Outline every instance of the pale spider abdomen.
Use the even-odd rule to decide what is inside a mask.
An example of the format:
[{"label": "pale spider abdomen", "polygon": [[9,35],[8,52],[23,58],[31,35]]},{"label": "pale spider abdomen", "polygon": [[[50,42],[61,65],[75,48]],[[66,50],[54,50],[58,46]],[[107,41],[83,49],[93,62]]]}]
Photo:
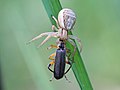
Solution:
[{"label": "pale spider abdomen", "polygon": [[75,13],[70,9],[65,8],[63,9],[59,12],[58,17],[59,26],[64,29],[67,30],[71,30],[73,27],[75,23],[76,19]]}]

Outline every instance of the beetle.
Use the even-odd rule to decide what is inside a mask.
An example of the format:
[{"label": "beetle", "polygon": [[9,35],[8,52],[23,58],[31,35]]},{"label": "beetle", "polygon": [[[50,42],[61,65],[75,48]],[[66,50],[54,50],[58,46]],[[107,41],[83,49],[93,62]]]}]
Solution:
[{"label": "beetle", "polygon": [[27,43],[30,43],[44,36],[47,36],[45,40],[39,45],[37,46],[39,47],[49,40],[49,38],[53,37],[58,38],[57,43],[59,43],[59,39],[65,41],[63,42],[69,41],[74,47],[74,51],[73,56],[76,50],[76,45],[73,40],[77,40],[80,46],[80,53],[82,51],[82,47],[81,40],[77,37],[72,35],[68,35],[68,31],[71,31],[72,30],[74,25],[76,21],[76,16],[74,12],[70,9],[66,8],[65,8],[61,10],[58,15],[58,20],[53,16],[51,17],[55,20],[57,27],[54,25],[52,25],[52,30],[57,31],[55,32],[48,32],[42,33],[39,35],[35,37]]},{"label": "beetle", "polygon": [[[48,68],[52,73],[53,71],[54,76],[53,78],[52,76],[52,79],[49,81],[53,81],[51,80],[54,79],[54,78],[58,80],[59,79],[61,79],[64,75],[67,81],[68,80],[66,76],[65,75],[70,69],[72,67],[72,63],[71,62],[66,60],[66,52],[65,43],[62,41],[60,41],[60,46],[59,44],[57,51],[56,49],[56,53],[55,53],[51,55],[50,55],[49,59],[54,60],[51,62],[50,63],[48,66]],[[68,69],[65,71],[65,69],[66,63],[70,65]],[[53,70],[50,68],[54,63],[54,70]],[[55,56],[55,58],[52,57]]]}]

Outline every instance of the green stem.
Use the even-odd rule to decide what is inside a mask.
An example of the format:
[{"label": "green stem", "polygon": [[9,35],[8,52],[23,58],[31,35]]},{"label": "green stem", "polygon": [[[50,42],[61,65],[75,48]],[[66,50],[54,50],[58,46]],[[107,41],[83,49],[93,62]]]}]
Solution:
[{"label": "green stem", "polygon": [[[85,67],[83,63],[83,61],[80,55],[80,53],[78,49],[78,47],[74,57],[74,62],[72,68],[73,71],[77,81],[81,89],[82,90],[93,90],[92,86],[88,77]],[[47,11],[48,16],[50,20],[53,25],[56,25],[55,21],[51,18],[52,15],[56,17],[57,19],[58,13],[62,8],[61,4],[60,4],[59,0],[42,0],[44,6],[46,11]],[[71,50],[72,50],[75,48],[67,42],[66,45],[66,47],[70,49]],[[69,32],[69,34],[72,34],[72,32]]]}]

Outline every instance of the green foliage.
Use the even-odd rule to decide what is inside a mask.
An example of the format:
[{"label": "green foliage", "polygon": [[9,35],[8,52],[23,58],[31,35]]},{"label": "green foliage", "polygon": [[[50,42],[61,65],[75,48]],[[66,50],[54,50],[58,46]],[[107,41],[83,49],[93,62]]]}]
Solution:
[{"label": "green foliage", "polygon": [[[80,54],[79,50],[78,49],[77,47],[77,52],[75,54],[74,58],[74,62],[72,68],[73,71],[77,81],[78,81],[78,83],[82,90],[92,90],[92,86],[89,79],[85,68],[81,57]],[[55,23],[51,17],[52,14],[54,16],[57,17],[58,13],[62,8],[60,3],[59,0],[42,0],[46,10],[51,22],[55,25]],[[67,41],[67,48],[70,48],[68,49],[73,50],[74,46],[73,48]],[[69,32],[69,34],[72,34],[72,32]]]}]

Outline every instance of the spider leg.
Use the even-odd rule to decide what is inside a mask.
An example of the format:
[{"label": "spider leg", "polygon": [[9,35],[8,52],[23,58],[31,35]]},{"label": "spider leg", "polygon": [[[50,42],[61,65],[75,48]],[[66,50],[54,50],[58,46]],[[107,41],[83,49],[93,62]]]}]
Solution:
[{"label": "spider leg", "polygon": [[49,32],[48,35],[43,42],[39,45],[38,44],[38,48],[42,45],[50,39],[48,38],[54,37],[58,37],[58,32]]},{"label": "spider leg", "polygon": [[53,15],[52,17],[55,21],[57,25],[58,29],[59,27],[60,29],[58,21]]},{"label": "spider leg", "polygon": [[38,48],[46,42],[47,42],[50,37],[51,39],[51,36],[49,34],[39,46],[38,44]]},{"label": "spider leg", "polygon": [[41,33],[41,34],[35,37],[28,42],[28,44],[42,37],[50,34],[52,32],[44,32],[46,33]]},{"label": "spider leg", "polygon": [[56,32],[57,30],[58,32],[58,28],[54,25],[52,25],[52,30]]},{"label": "spider leg", "polygon": [[82,45],[81,40],[77,37],[72,35],[68,35],[69,38],[72,39],[77,40],[80,46],[80,53],[82,50]]},{"label": "spider leg", "polygon": [[73,40],[72,41],[69,37],[68,40],[74,47],[74,51],[72,55],[72,58],[75,54],[76,50],[76,45]]}]

